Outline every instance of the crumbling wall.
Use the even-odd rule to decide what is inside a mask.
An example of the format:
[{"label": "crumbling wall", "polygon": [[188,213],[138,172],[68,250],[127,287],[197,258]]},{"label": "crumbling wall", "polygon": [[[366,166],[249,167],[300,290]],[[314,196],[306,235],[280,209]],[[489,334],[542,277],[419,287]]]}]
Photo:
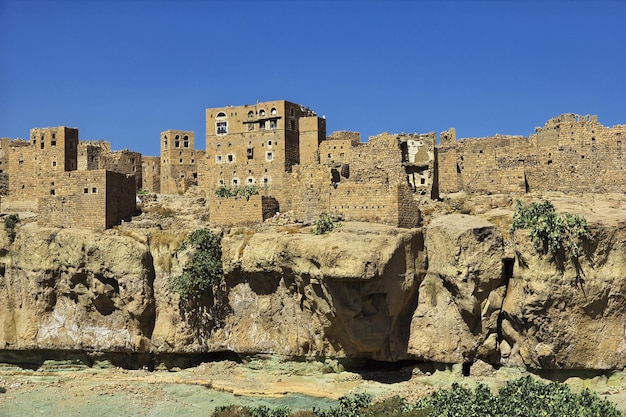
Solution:
[{"label": "crumbling wall", "polygon": [[581,116],[573,114],[565,114],[549,120],[543,128],[537,128],[536,133],[528,137],[497,135],[493,137],[462,139],[455,143],[448,132],[442,133],[441,145],[437,148],[438,177],[440,190],[446,192],[467,191],[489,193],[521,193],[531,191],[596,192],[626,192],[626,159],[623,152],[623,143],[626,136],[626,125],[620,125],[609,128],[600,124],[595,116]]}]

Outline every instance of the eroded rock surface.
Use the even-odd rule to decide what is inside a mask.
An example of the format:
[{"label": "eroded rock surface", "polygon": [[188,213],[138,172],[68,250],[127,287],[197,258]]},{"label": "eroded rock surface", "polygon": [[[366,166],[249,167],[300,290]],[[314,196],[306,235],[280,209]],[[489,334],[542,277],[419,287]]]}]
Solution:
[{"label": "eroded rock surface", "polygon": [[[608,221],[596,212],[591,213],[593,238],[586,243],[578,262],[536,253],[524,230],[510,237],[507,226],[500,223],[511,215],[499,210],[496,217],[453,214],[434,217],[424,229],[399,229],[380,225],[348,223],[329,235],[313,236],[308,228],[275,226],[232,229],[224,233],[222,243],[226,288],[218,303],[206,296],[201,304],[190,304],[168,290],[168,278],[181,272],[191,254],[177,249],[191,230],[121,229],[98,233],[88,231],[39,228],[34,222],[19,225],[14,243],[0,233],[0,351],[61,350],[163,354],[233,351],[244,354],[267,353],[295,356],[366,358],[391,361],[407,359],[449,363],[476,362],[539,369],[622,369],[626,364],[626,226],[623,221]],[[611,213],[624,211],[616,205]]]}]

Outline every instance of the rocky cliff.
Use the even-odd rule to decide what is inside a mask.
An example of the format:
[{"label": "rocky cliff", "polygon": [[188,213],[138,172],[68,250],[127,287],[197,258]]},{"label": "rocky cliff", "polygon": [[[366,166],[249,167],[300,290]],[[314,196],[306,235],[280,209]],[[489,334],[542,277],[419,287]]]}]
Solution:
[{"label": "rocky cliff", "polygon": [[34,223],[19,225],[14,243],[0,232],[0,352],[68,351],[170,354],[231,351],[239,353],[270,353],[297,356],[364,358],[392,361],[404,359],[450,363],[472,362],[480,359],[493,364],[542,369],[622,369],[626,364],[626,224],[592,222],[592,235],[578,261],[555,262],[551,257],[537,254],[524,230],[510,237],[485,216],[452,214],[437,217],[422,229],[399,229],[380,225],[347,223],[331,234],[315,236],[307,228],[271,227],[233,229],[223,234],[222,244],[226,287],[219,310],[209,298],[193,305],[182,301],[166,289],[169,276],[180,273],[190,256],[177,250],[188,231],[148,229],[119,229],[100,233],[78,230],[40,228]]}]

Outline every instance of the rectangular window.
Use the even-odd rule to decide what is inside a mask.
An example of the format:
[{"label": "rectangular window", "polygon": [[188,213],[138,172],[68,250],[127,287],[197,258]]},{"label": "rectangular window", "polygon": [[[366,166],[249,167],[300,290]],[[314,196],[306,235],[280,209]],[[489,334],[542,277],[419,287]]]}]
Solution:
[{"label": "rectangular window", "polygon": [[223,135],[227,134],[227,122],[225,121],[218,121],[220,122],[216,122],[216,131],[218,135]]},{"label": "rectangular window", "polygon": [[228,162],[233,162],[234,160],[234,155],[230,154],[227,156]]},{"label": "rectangular window", "polygon": [[266,160],[268,161],[272,161],[273,159],[273,152],[269,151],[267,152],[266,153]]},{"label": "rectangular window", "polygon": [[223,162],[222,157],[221,155],[216,155],[216,158],[215,156],[216,163],[221,163]]},{"label": "rectangular window", "polygon": [[88,192],[88,188],[84,188],[84,194],[87,194]]},{"label": "rectangular window", "polygon": [[55,195],[55,190],[53,189],[51,190],[50,191],[50,195],[53,196]]},{"label": "rectangular window", "polygon": [[265,129],[266,127],[266,121],[264,120],[262,121],[260,121],[259,126],[260,124],[260,129]]},{"label": "rectangular window", "polygon": [[57,162],[55,161],[53,161],[52,164],[53,167],[56,167],[57,166]]},{"label": "rectangular window", "polygon": [[277,121],[275,120],[270,120],[270,129],[276,129],[277,127]]},{"label": "rectangular window", "polygon": [[97,193],[97,188],[95,187],[92,188],[92,193],[95,193],[93,194]]},{"label": "rectangular window", "polygon": [[51,142],[51,146],[56,146],[56,140],[52,140]]},{"label": "rectangular window", "polygon": [[44,143],[43,140],[40,144],[40,149],[44,149]]}]

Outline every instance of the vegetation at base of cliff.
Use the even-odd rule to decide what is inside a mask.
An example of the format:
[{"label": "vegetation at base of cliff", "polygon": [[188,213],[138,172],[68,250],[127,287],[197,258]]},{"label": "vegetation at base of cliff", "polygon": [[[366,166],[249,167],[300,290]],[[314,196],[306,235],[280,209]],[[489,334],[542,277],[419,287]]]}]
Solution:
[{"label": "vegetation at base of cliff", "polygon": [[547,384],[528,376],[507,383],[497,394],[492,394],[487,385],[479,384],[473,390],[454,383],[450,389],[442,389],[411,405],[402,398],[396,396],[373,404],[372,399],[368,394],[358,394],[353,397],[341,397],[337,406],[327,410],[319,410],[292,412],[287,408],[250,407],[232,406],[218,407],[211,416],[216,417],[373,417],[378,416],[401,417],[442,417],[446,416],[463,417],[507,417],[511,416],[530,417],[548,416],[555,417],[617,417],[623,415],[609,401],[586,389],[579,393],[572,392],[567,384],[555,382]]},{"label": "vegetation at base of cliff", "polygon": [[313,235],[320,235],[332,232],[335,228],[340,227],[340,223],[333,218],[329,213],[323,211],[319,216],[315,222],[315,228],[313,231]]},{"label": "vegetation at base of cliff", "polygon": [[21,221],[19,215],[17,214],[9,214],[9,215],[5,217],[4,222],[5,229],[7,233],[9,239],[11,243],[15,240],[16,234],[15,228],[20,221]]},{"label": "vegetation at base of cliff", "polygon": [[181,298],[185,299],[192,298],[198,298],[205,290],[214,290],[220,287],[223,281],[223,269],[222,262],[221,239],[219,236],[208,229],[205,228],[194,231],[182,244],[178,250],[179,252],[191,247],[194,250],[193,257],[187,266],[185,266],[181,275],[169,277],[169,289],[179,294]]},{"label": "vegetation at base of cliff", "polygon": [[253,195],[260,194],[256,186],[252,184],[249,184],[244,186],[238,186],[233,188],[226,186],[221,186],[216,189],[215,194],[216,197],[224,198],[237,197],[237,196],[245,198],[248,200]]},{"label": "vegetation at base of cliff", "polygon": [[584,217],[568,213],[558,214],[550,201],[536,202],[532,203],[528,206],[523,205],[522,200],[518,200],[513,218],[512,231],[520,229],[529,229],[533,244],[537,252],[555,254],[563,248],[570,258],[577,258],[580,254],[580,242],[590,236],[587,221]]}]

